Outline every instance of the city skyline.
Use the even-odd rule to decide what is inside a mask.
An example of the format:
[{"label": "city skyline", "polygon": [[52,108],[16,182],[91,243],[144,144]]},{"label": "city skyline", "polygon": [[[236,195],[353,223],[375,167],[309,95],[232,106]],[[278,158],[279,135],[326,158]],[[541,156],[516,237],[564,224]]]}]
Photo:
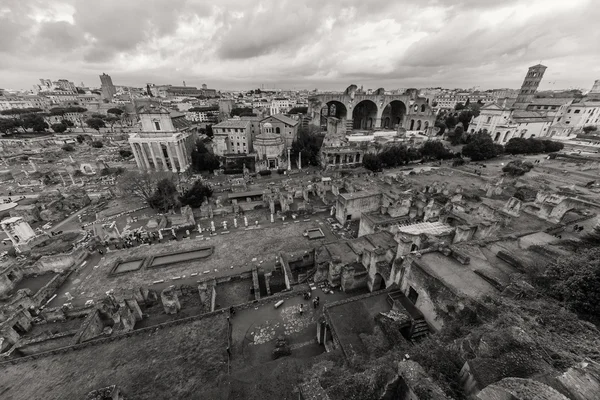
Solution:
[{"label": "city skyline", "polygon": [[0,87],[10,89],[29,89],[43,77],[56,77],[99,87],[98,75],[105,71],[113,77],[115,85],[142,87],[148,82],[178,84],[185,80],[191,87],[207,83],[210,87],[223,90],[246,89],[260,86],[293,89],[343,90],[350,82],[372,88],[441,87],[518,88],[525,68],[540,62],[549,67],[539,90],[579,88],[588,90],[600,75],[600,56],[595,48],[600,36],[593,24],[600,16],[600,12],[590,0],[521,2],[515,1],[424,1],[416,5],[402,2],[401,6],[387,2],[333,1],[324,5],[312,0],[299,4],[283,1],[249,5],[244,2],[225,1],[216,6],[202,1],[187,1],[175,7],[169,2],[157,1],[149,5],[139,1],[129,1],[125,4],[114,1],[81,4],[73,1],[23,2],[9,0],[0,10]]}]

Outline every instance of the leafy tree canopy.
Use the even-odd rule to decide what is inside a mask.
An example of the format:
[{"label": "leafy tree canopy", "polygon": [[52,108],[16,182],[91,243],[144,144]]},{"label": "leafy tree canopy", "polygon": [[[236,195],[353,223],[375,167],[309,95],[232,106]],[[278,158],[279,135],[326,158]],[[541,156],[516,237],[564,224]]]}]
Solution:
[{"label": "leafy tree canopy", "polygon": [[180,196],[180,201],[182,205],[189,205],[190,207],[197,208],[201,206],[203,202],[211,197],[213,192],[209,185],[200,180],[196,180],[192,186],[185,192]]}]

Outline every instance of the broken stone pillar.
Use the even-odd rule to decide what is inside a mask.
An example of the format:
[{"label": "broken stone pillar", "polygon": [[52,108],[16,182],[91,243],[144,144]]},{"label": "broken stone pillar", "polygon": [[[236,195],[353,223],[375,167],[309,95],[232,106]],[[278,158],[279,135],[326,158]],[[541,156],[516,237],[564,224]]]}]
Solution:
[{"label": "broken stone pillar", "polygon": [[181,310],[181,306],[176,292],[174,286],[164,289],[161,293],[161,300],[166,314],[176,314]]},{"label": "broken stone pillar", "polygon": [[127,299],[126,298],[125,303],[127,307],[131,312],[135,318],[135,321],[141,321],[142,319],[142,312],[136,299]]},{"label": "broken stone pillar", "polygon": [[508,214],[516,217],[520,216],[520,211],[522,204],[521,200],[518,199],[514,197],[511,197],[507,202],[503,208],[502,210]]}]

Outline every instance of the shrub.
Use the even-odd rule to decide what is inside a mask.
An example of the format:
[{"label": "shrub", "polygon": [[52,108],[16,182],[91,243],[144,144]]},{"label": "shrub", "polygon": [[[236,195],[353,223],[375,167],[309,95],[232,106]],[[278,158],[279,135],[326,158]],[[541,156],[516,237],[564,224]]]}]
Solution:
[{"label": "shrub", "polygon": [[91,144],[92,147],[97,148],[102,148],[104,146],[102,142],[100,141],[93,141]]},{"label": "shrub", "polygon": [[532,163],[528,162],[523,162],[520,160],[515,160],[510,162],[502,168],[502,171],[506,173],[511,176],[521,176],[530,171],[534,167]]},{"label": "shrub", "polygon": [[262,176],[269,176],[271,175],[271,171],[269,170],[263,170],[258,173]]},{"label": "shrub", "polygon": [[556,152],[562,150],[564,146],[562,143],[549,140],[541,140],[533,138],[524,139],[520,138],[512,138],[505,146],[505,151],[510,154],[526,154],[547,153]]},{"label": "shrub", "polygon": [[62,150],[69,152],[73,152],[75,149],[73,145],[69,144],[66,144],[62,146]]},{"label": "shrub", "polygon": [[471,136],[470,142],[463,147],[462,152],[463,155],[469,157],[474,161],[480,161],[490,159],[495,157],[499,154],[502,147],[494,143],[491,137],[485,133],[476,133]]},{"label": "shrub", "polygon": [[285,173],[285,169],[282,168],[278,168],[277,171],[278,174],[281,175]]},{"label": "shrub", "polygon": [[125,149],[121,149],[120,148],[119,153],[122,158],[130,158],[128,157],[132,156],[132,151]]}]

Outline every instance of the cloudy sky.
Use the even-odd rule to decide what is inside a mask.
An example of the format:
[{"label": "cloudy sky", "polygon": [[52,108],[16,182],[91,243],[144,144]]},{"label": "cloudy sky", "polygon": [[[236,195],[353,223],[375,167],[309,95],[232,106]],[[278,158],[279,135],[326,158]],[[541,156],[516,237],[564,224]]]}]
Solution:
[{"label": "cloudy sky", "polygon": [[209,87],[220,89],[252,88],[256,87],[342,89],[353,83],[368,88],[445,87],[519,87],[527,67],[541,62],[548,66],[542,89],[579,87],[590,89],[594,79],[600,79],[600,5],[597,0],[313,0],[0,0],[0,88],[29,88],[41,78],[57,79],[64,78],[91,86],[99,86],[99,74],[105,72],[111,75],[115,84],[141,86],[147,82],[196,85],[207,83]]}]

